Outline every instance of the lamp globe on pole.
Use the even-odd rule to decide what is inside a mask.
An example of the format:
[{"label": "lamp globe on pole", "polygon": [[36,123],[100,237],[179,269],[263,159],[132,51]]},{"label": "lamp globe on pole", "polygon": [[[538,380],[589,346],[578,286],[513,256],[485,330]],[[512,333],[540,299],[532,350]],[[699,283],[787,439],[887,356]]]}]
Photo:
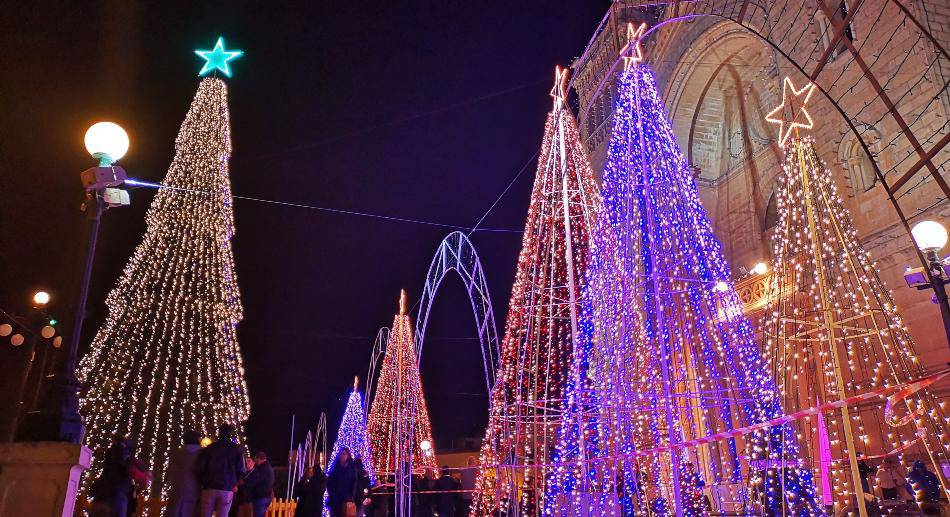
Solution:
[{"label": "lamp globe on pole", "polygon": [[46,306],[50,300],[50,296],[48,292],[44,291],[37,291],[33,296],[32,300],[35,307],[40,308]]},{"label": "lamp globe on pole", "polygon": [[948,233],[945,227],[936,221],[926,220],[918,223],[912,228],[911,233],[918,248],[925,253],[932,253],[937,252],[944,248],[948,240]]},{"label": "lamp globe on pole", "polygon": [[97,122],[87,129],[84,139],[86,150],[100,162],[100,166],[109,166],[124,156],[129,148],[129,137],[123,128],[114,122]]}]

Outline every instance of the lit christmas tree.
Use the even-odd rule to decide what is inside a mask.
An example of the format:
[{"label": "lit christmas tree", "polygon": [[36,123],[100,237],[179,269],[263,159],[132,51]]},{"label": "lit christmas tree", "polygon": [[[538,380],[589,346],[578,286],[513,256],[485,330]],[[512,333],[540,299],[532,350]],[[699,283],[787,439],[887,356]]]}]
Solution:
[{"label": "lit christmas tree", "polygon": [[[353,390],[349,396],[347,405],[338,430],[336,440],[329,458],[326,471],[327,475],[333,470],[339,454],[342,449],[347,448],[350,452],[353,458],[360,458],[369,476],[371,486],[377,485],[377,481],[372,454],[368,438],[366,417],[363,408],[362,396],[358,388],[358,378],[354,383]],[[329,516],[329,509],[327,503],[328,495],[325,491],[323,516]]]},{"label": "lit christmas tree", "polygon": [[[646,25],[630,26],[619,85],[602,191],[604,206],[593,234],[578,346],[568,383],[559,443],[554,456],[545,511],[553,515],[697,515],[704,514],[702,484],[720,486],[719,497],[730,499],[768,507],[766,514],[788,512],[795,515],[820,514],[809,471],[798,466],[795,435],[787,424],[747,433],[744,427],[783,416],[779,398],[757,346],[754,333],[729,282],[729,270],[699,199],[692,172],[678,147],[658,93],[652,71],[642,61],[640,41]],[[724,440],[710,439],[714,434],[730,433]],[[739,505],[715,510],[734,512]]]},{"label": "lit christmas tree", "polygon": [[[785,149],[785,163],[776,193],[778,222],[773,244],[773,270],[769,293],[768,317],[764,325],[765,349],[787,411],[793,412],[904,384],[926,374],[914,354],[913,344],[886,287],[869,256],[858,241],[852,221],[837,192],[830,172],[819,158],[811,138],[799,136],[799,130],[814,126],[805,105],[816,90],[811,83],[797,90],[787,77],[783,84],[783,103],[767,116],[768,121],[779,124],[779,142]],[[861,488],[858,460],[902,456],[907,463],[916,458],[931,464],[943,484],[939,463],[947,461],[947,418],[929,390],[911,387],[898,398],[891,398],[891,415],[880,402],[849,405],[800,421],[796,426],[803,445],[803,455],[816,476],[820,478],[825,504],[836,504],[836,513],[856,498],[863,503],[865,489]],[[867,508],[861,507],[860,515],[867,515]]]},{"label": "lit christmas tree", "polygon": [[348,448],[354,458],[361,458],[370,478],[372,486],[377,484],[372,454],[368,438],[366,417],[363,408],[362,396],[355,382],[347,404],[327,466],[327,474],[332,471],[340,451],[344,448]]},{"label": "lit christmas tree", "polygon": [[480,515],[497,509],[504,514],[536,514],[540,508],[538,500],[545,492],[549,454],[555,443],[567,371],[571,363],[578,320],[580,291],[586,268],[590,231],[600,203],[588,158],[580,140],[576,123],[566,105],[566,87],[568,70],[558,67],[555,72],[555,85],[551,92],[553,108],[547,117],[524,233],[501,350],[499,376],[492,394],[489,421],[481,456],[481,464],[474,504]]},{"label": "lit christmas tree", "polygon": [[175,141],[175,155],[163,182],[168,188],[159,189],[146,215],[147,230],[107,299],[108,315],[79,367],[78,375],[82,383],[81,409],[87,428],[84,443],[94,451],[94,465],[85,478],[85,484],[98,476],[104,454],[115,435],[129,436],[136,442],[136,455],[154,475],[151,494],[164,494],[167,490],[165,475],[170,451],[180,446],[184,431],[191,429],[213,437],[219,424],[230,423],[239,430],[251,411],[235,328],[243,317],[231,246],[234,228],[228,164],[231,148],[226,84],[219,78],[203,78]]},{"label": "lit christmas tree", "polygon": [[369,414],[367,430],[373,455],[375,472],[380,475],[394,474],[399,466],[410,466],[414,470],[436,467],[430,421],[422,387],[414,344],[414,337],[407,309],[406,293],[402,290],[400,300],[400,312],[395,317],[381,368]]}]

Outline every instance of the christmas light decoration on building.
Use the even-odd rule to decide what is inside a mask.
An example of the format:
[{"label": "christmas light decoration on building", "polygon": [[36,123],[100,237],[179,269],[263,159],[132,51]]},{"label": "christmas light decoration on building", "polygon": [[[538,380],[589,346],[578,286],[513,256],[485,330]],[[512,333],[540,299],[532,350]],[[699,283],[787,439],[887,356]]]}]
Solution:
[{"label": "christmas light decoration on building", "polygon": [[555,69],[555,83],[552,89],[553,107],[547,118],[510,302],[497,379],[491,398],[489,421],[483,446],[474,504],[479,515],[497,510],[506,515],[535,515],[541,507],[540,500],[544,494],[550,452],[556,441],[564,387],[573,352],[579,314],[579,298],[586,268],[590,229],[600,205],[592,172],[573,117],[565,105],[567,69]]},{"label": "christmas light decoration on building", "polygon": [[108,314],[77,371],[82,384],[81,411],[88,429],[83,443],[93,450],[94,464],[83,480],[87,483],[98,475],[104,453],[115,435],[129,436],[136,442],[136,454],[154,476],[150,494],[165,494],[167,490],[165,475],[170,451],[180,446],[183,432],[194,429],[204,436],[215,436],[217,426],[225,422],[237,426],[238,432],[251,411],[235,329],[243,316],[231,245],[234,229],[228,162],[231,150],[227,87],[220,78],[204,78],[200,84],[175,141],[175,155],[162,184],[172,187],[158,190],[147,213],[145,234],[106,300]]},{"label": "christmas light decoration on building", "polygon": [[[676,141],[649,66],[640,62],[620,72],[615,111],[602,188],[603,207],[593,232],[577,349],[568,380],[559,439],[550,472],[545,509],[547,515],[705,515],[704,496],[709,496],[717,513],[739,512],[781,514],[783,509],[795,508],[794,515],[821,515],[809,470],[799,467],[796,439],[790,426],[780,425],[743,432],[742,428],[784,416],[779,398],[730,278],[729,269],[698,196],[693,174]],[[710,439],[719,433],[728,433],[724,441]],[[627,49],[638,49],[639,38],[627,45]]]},{"label": "christmas light decoration on building", "polygon": [[[433,442],[430,422],[420,377],[418,363],[414,347],[414,335],[407,309],[406,293],[402,290],[400,298],[400,312],[395,316],[369,413],[367,431],[376,474],[380,476],[392,474],[407,465],[414,470],[437,467],[431,445]],[[421,447],[425,441],[431,444],[428,452]]]},{"label": "christmas light decoration on building", "polygon": [[[798,130],[814,126],[805,106],[815,86],[810,83],[797,90],[789,78],[784,78],[784,91],[801,100],[793,107],[788,105],[789,96],[766,119],[779,125],[780,140],[785,150],[785,162],[776,192],[778,231],[773,239],[773,265],[768,297],[767,318],[763,325],[764,346],[786,410],[792,412],[819,404],[837,401],[885,387],[901,385],[925,373],[915,354],[913,343],[887,289],[868,253],[863,249],[829,171],[819,157],[811,137],[798,135]],[[947,417],[929,389],[915,389],[891,398],[884,407],[876,400],[871,403],[826,412],[796,425],[804,460],[820,480],[825,504],[835,503],[835,513],[858,500],[861,517],[868,515],[859,465],[862,458],[902,457],[908,469],[913,458],[928,462],[946,488],[939,464],[947,461]]]}]

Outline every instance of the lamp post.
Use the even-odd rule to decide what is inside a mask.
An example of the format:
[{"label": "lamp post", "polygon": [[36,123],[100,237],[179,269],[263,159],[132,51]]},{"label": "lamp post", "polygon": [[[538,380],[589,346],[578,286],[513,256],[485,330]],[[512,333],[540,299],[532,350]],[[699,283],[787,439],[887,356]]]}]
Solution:
[{"label": "lamp post", "polygon": [[939,222],[926,220],[916,224],[911,231],[915,243],[926,259],[929,279],[922,274],[921,268],[917,270],[908,269],[904,275],[908,285],[919,289],[932,288],[935,293],[935,299],[939,305],[947,341],[950,346],[950,308],[946,287],[950,280],[950,274],[939,255],[939,251],[946,246],[948,239],[948,232]]},{"label": "lamp post", "polygon": [[80,174],[85,193],[81,209],[85,213],[88,224],[88,234],[82,271],[79,280],[74,316],[62,371],[49,386],[42,408],[35,414],[31,427],[30,437],[39,440],[81,443],[84,429],[79,412],[78,396],[79,384],[75,374],[79,344],[86,312],[86,304],[100,222],[103,213],[110,207],[129,205],[128,192],[118,188],[127,178],[125,170],[113,163],[125,155],[129,147],[129,140],[125,131],[117,124],[110,122],[98,122],[90,127],[85,134],[84,141],[87,151],[99,162],[97,166],[87,169]]}]

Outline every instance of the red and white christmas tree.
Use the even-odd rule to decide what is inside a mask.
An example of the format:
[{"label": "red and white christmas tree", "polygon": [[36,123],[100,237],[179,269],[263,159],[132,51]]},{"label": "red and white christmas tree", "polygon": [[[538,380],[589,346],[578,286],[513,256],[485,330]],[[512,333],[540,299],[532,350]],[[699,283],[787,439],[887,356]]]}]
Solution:
[{"label": "red and white christmas tree", "polygon": [[398,467],[409,465],[415,470],[436,467],[430,421],[422,387],[414,344],[414,335],[407,309],[406,293],[402,290],[400,298],[400,312],[395,316],[368,418],[367,429],[376,475],[385,475],[395,473]]},{"label": "red and white christmas tree", "polygon": [[593,174],[574,119],[566,105],[567,70],[557,67],[552,91],[553,107],[547,118],[509,309],[501,351],[499,376],[491,396],[490,415],[481,456],[481,463],[474,503],[480,515],[497,509],[502,513],[533,513],[538,509],[537,498],[543,496],[549,452],[556,442],[559,417],[566,377],[572,358],[578,322],[580,293],[585,273],[591,227],[600,202]]}]

